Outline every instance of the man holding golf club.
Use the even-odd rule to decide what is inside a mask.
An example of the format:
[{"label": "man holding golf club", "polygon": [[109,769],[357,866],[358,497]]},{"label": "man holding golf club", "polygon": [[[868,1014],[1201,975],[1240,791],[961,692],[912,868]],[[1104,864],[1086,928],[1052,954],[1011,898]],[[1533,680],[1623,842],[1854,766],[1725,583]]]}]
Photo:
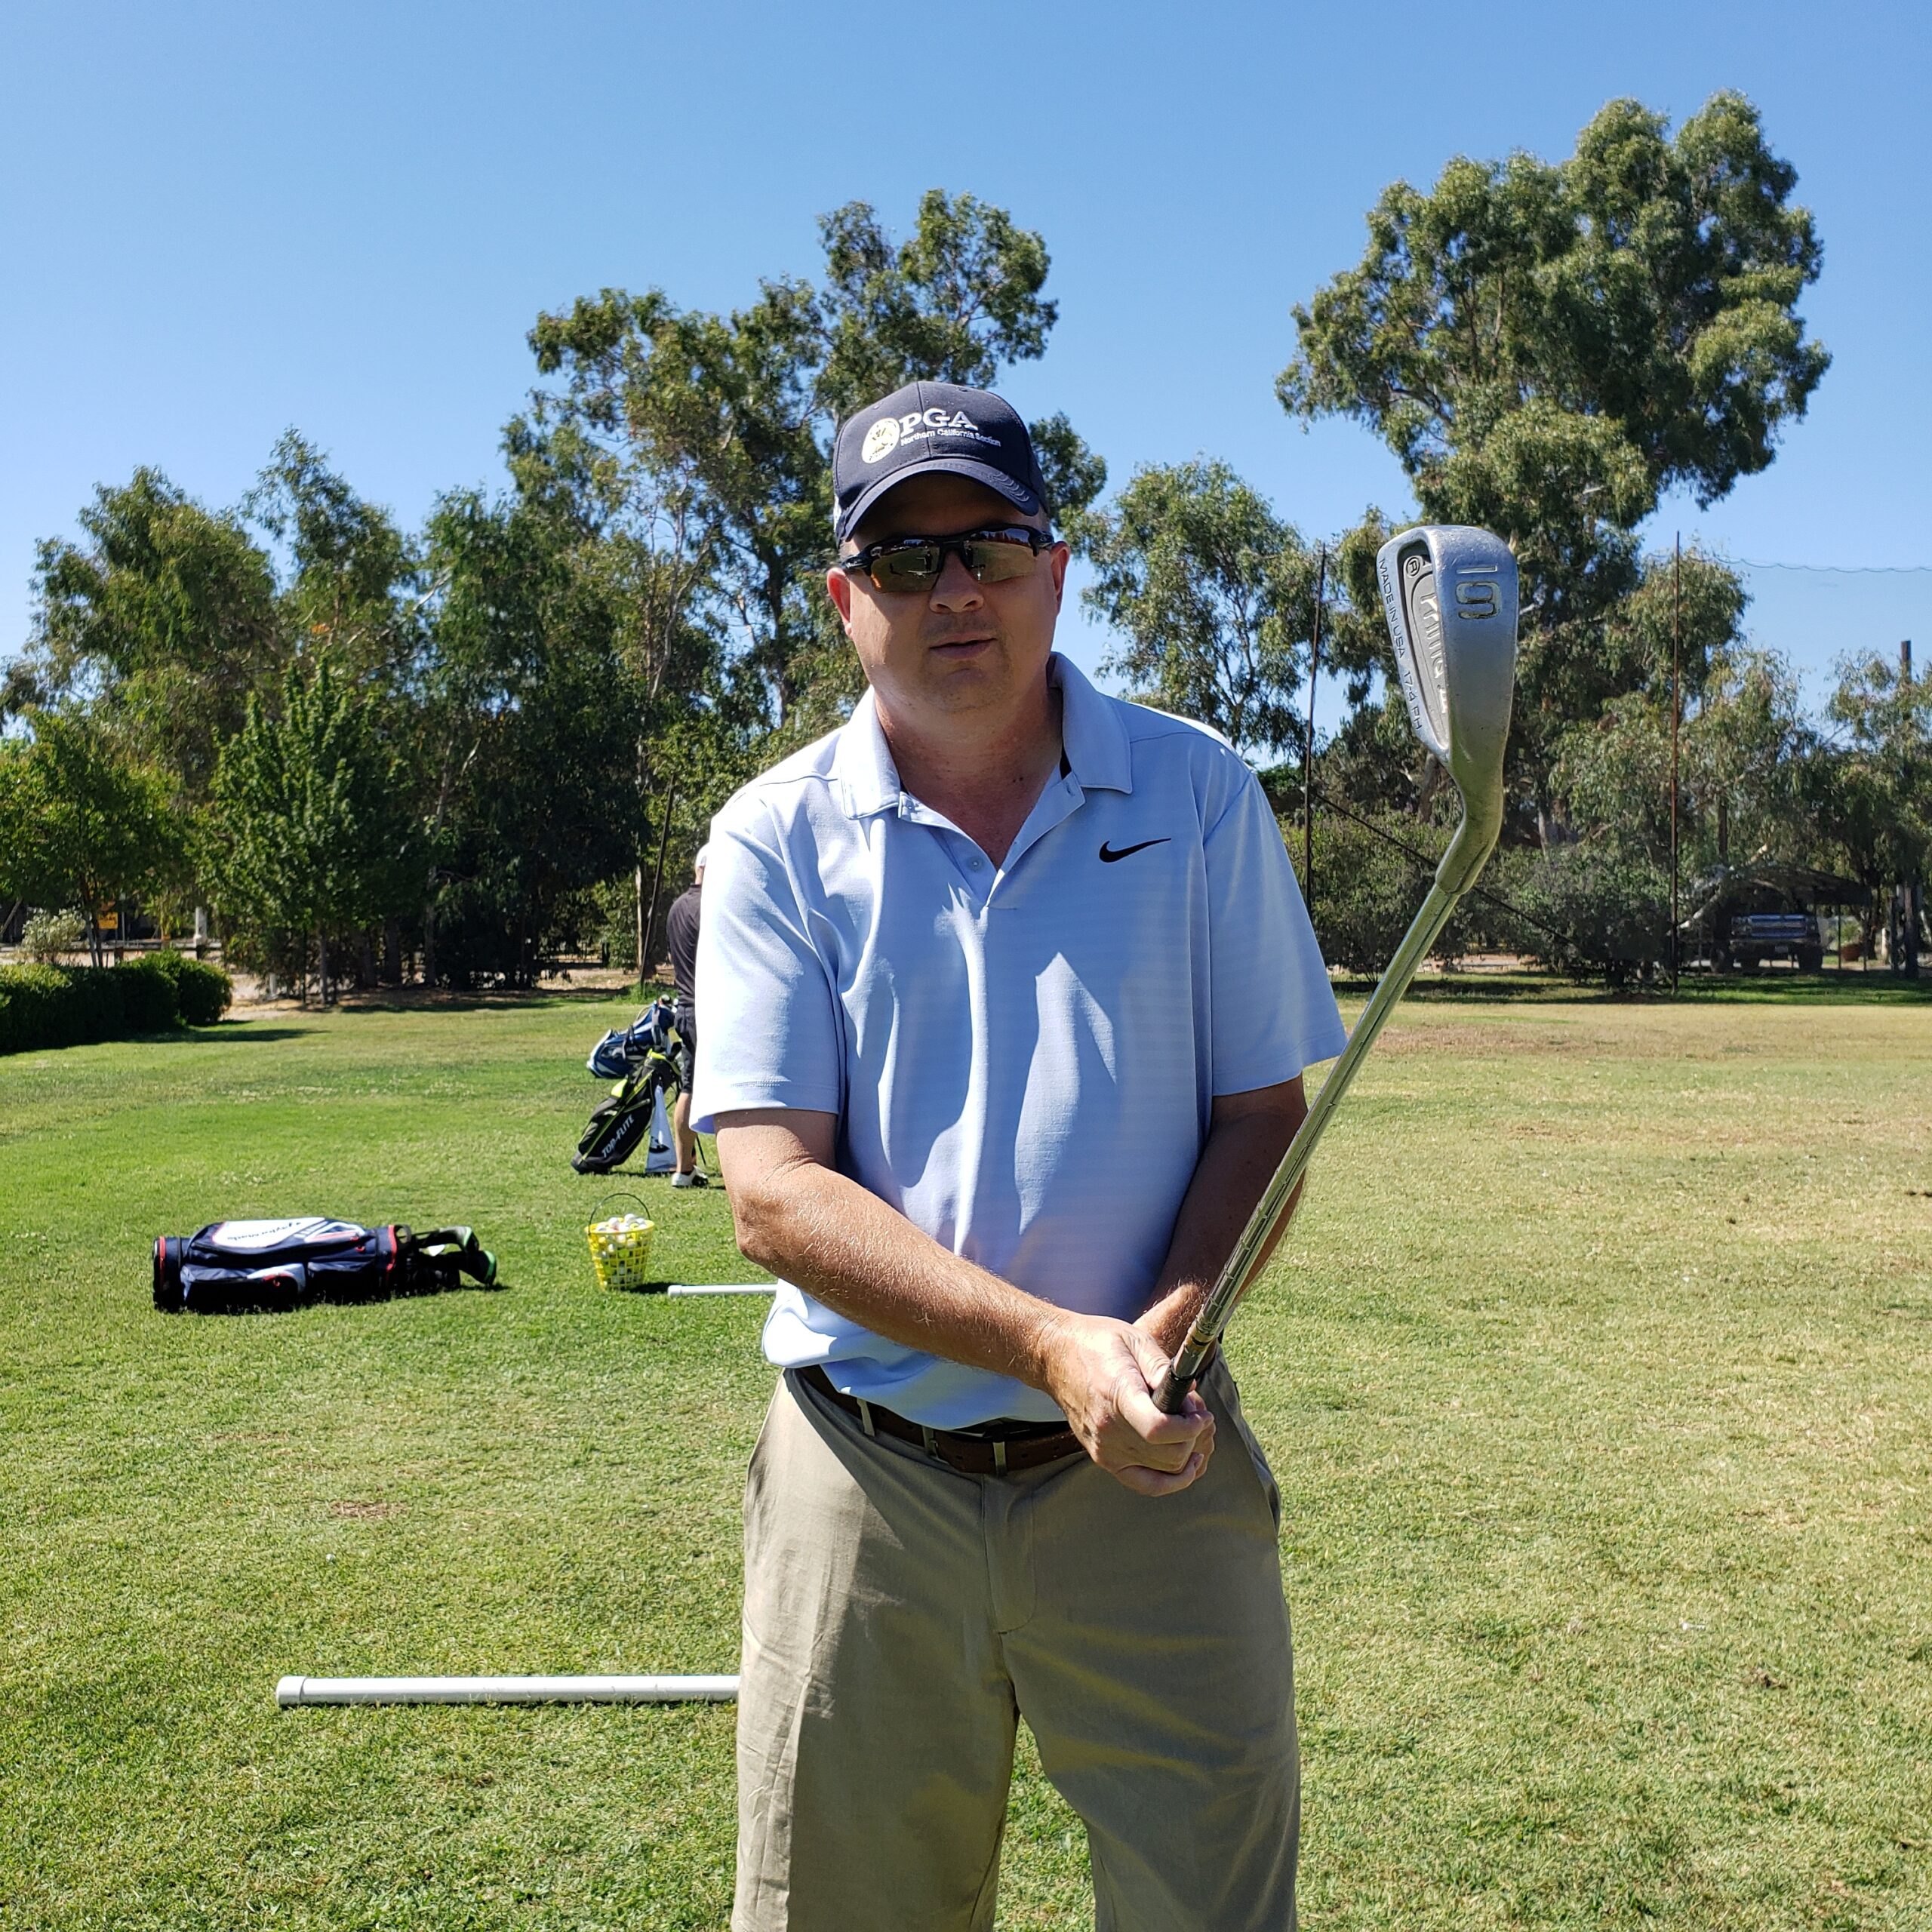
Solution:
[{"label": "man holding golf club", "polygon": [[1342,1050],[1345,1037],[1278,829],[1254,776],[1212,732],[1100,694],[1051,645],[1067,565],[1024,423],[990,393],[922,382],[859,412],[841,429],[833,466],[839,558],[826,584],[871,685],[849,724],[748,786],[714,821],[697,970],[703,1008],[694,1124],[715,1130],[742,1250],[782,1278],[764,1339],[781,1380],[749,1472],[735,1927],[934,1931],[989,1924],[1017,1716],[1088,1832],[1103,1927],[1280,1927],[1293,1924],[1299,1783],[1274,1484],[1218,1359],[1171,1415],[1154,1392],[1305,1114],[1302,1069]]}]

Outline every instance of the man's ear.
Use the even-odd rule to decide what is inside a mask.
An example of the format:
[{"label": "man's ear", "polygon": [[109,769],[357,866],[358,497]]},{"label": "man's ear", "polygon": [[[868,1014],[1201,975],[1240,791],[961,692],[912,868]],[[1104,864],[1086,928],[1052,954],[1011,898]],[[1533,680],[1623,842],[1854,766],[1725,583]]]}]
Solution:
[{"label": "man's ear", "polygon": [[1054,590],[1056,614],[1059,614],[1063,607],[1065,583],[1070,559],[1070,549],[1063,541],[1054,544],[1049,553]]},{"label": "man's ear", "polygon": [[842,568],[835,565],[828,569],[825,577],[827,593],[838,612],[842,625],[850,632],[853,588],[850,575]]}]

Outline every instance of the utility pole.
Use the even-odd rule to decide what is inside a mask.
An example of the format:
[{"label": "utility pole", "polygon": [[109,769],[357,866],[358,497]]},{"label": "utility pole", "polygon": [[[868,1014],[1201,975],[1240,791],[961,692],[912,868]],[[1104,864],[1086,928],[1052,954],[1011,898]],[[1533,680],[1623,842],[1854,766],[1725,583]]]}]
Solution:
[{"label": "utility pole", "polygon": [[[1900,888],[1903,949],[1903,970],[1907,977],[1916,980],[1919,973],[1918,931],[1923,888],[1921,881],[1914,878],[1904,881]],[[1905,704],[1911,703],[1913,672],[1912,641],[1902,639],[1900,647],[1900,694]],[[1907,790],[1911,790],[1911,776],[1908,773]]]},{"label": "utility pole", "polygon": [[1303,888],[1311,921],[1313,909],[1312,874],[1312,753],[1315,727],[1315,693],[1325,597],[1325,546],[1318,547],[1318,580],[1309,678],[1309,711],[1304,743],[1304,812]]},{"label": "utility pole", "polygon": [[648,909],[638,936],[637,968],[639,994],[648,981],[649,963],[646,956],[650,935],[654,929],[655,918],[675,798],[675,778],[668,783],[664,805],[664,817]]},{"label": "utility pole", "polygon": [[1671,879],[1670,964],[1673,995],[1678,992],[1680,968],[1679,899],[1679,838],[1681,609],[1681,545],[1680,532],[1675,538],[1673,574],[1673,646],[1672,688],[1672,711],[1670,843]]}]

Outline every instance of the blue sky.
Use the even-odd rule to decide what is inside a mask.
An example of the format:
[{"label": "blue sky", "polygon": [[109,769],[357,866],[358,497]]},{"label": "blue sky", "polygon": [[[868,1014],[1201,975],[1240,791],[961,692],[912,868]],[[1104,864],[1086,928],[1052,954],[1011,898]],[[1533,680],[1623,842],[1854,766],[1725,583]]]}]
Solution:
[{"label": "blue sky", "polygon": [[[1047,357],[1005,384],[1028,414],[1063,407],[1122,481],[1136,465],[1209,453],[1230,461],[1310,535],[1342,528],[1369,502],[1407,507],[1400,472],[1368,433],[1345,423],[1297,429],[1272,399],[1272,379],[1293,352],[1290,306],[1361,254],[1363,212],[1392,178],[1429,182],[1452,155],[1567,154],[1583,122],[1619,94],[1681,118],[1723,86],[1751,96],[1820,221],[1826,266],[1804,309],[1835,365],[1774,466],[1708,512],[1669,503],[1647,534],[1666,547],[1675,528],[1745,558],[1839,565],[1932,565],[1921,471],[1928,439],[1926,208],[1932,204],[1932,10],[1921,5],[1615,5],[1042,6],[982,13],[574,4],[49,4],[10,0],[0,14],[0,227],[8,298],[0,306],[0,656],[26,635],[34,539],[66,532],[94,486],[151,463],[211,504],[237,500],[285,426],[315,439],[357,487],[414,525],[441,489],[498,479],[497,434],[533,379],[524,335],[536,312],[605,285],[660,286],[686,306],[731,306],[767,274],[816,271],[815,215],[857,197],[902,229],[926,186],[975,192],[1046,235],[1061,318]],[[1753,571],[1755,632],[1811,670],[1847,648],[1932,649],[1932,574],[1832,576]],[[1066,641],[1091,666],[1106,638],[1078,624]]]}]

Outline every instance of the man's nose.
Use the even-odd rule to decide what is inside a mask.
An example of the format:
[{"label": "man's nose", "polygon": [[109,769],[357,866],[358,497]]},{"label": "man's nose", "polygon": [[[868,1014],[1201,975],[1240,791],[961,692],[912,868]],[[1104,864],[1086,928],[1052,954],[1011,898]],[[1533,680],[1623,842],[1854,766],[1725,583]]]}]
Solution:
[{"label": "man's nose", "polygon": [[930,607],[935,610],[955,611],[977,608],[984,602],[983,587],[967,569],[957,551],[946,552],[942,569],[930,596]]}]

